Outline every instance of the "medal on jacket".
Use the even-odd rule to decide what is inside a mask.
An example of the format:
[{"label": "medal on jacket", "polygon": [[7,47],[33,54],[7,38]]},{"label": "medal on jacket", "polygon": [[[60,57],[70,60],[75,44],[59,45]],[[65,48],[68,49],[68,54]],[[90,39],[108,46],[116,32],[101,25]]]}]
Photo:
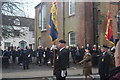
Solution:
[{"label": "medal on jacket", "polygon": [[102,58],[102,62],[104,62],[104,58]]}]

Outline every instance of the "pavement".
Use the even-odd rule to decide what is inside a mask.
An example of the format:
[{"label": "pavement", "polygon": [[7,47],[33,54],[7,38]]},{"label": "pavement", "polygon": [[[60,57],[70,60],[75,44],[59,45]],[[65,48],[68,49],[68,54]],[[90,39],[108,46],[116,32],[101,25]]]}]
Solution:
[{"label": "pavement", "polygon": [[[11,63],[8,69],[4,69],[3,67],[2,72],[2,80],[55,80],[55,76],[53,76],[53,69],[50,65],[46,66],[48,65],[40,65],[42,66],[37,65],[34,63],[33,62],[30,66],[30,69],[26,70],[24,70],[21,68],[23,67],[16,64],[13,64]],[[70,63],[70,68],[68,68],[68,73],[67,80],[83,80],[84,76],[82,74],[83,70],[82,69],[83,65],[73,64],[75,63]],[[94,77],[99,78],[98,72],[98,68],[92,68],[93,76],[96,76]],[[100,79],[95,79],[98,80]]]}]

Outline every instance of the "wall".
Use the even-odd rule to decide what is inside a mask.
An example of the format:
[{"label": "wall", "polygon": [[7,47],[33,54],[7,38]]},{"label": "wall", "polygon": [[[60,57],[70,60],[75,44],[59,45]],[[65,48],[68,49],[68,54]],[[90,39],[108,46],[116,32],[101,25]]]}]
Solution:
[{"label": "wall", "polygon": [[[20,37],[16,38],[18,37],[5,39],[3,37],[3,41],[1,42],[2,44],[1,48],[4,50],[4,45],[5,47],[4,42],[10,42],[11,43],[11,47],[12,45],[17,47],[20,46],[19,42],[22,41],[22,40],[27,42],[27,46],[29,46],[29,44],[34,44],[35,43],[34,39],[35,40],[33,37],[33,31],[29,31],[29,27],[25,35],[25,36]],[[34,47],[33,48],[34,50]]]},{"label": "wall", "polygon": [[118,37],[117,30],[118,32],[117,23],[117,18],[116,18],[118,11],[118,5],[114,5],[109,3],[110,2],[105,2],[103,3],[104,2],[100,3],[100,6],[99,4],[98,8],[100,11],[100,17],[99,15],[101,23],[99,29],[99,41],[100,45],[106,44],[104,45],[112,46],[112,44],[111,44],[107,41],[105,37],[106,28],[107,14],[109,10],[112,22],[112,28],[114,40],[115,39],[119,38]]}]

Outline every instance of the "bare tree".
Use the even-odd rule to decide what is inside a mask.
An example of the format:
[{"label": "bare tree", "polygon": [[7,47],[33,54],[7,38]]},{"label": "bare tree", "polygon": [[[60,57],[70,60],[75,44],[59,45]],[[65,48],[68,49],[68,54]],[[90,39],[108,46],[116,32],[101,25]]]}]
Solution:
[{"label": "bare tree", "polygon": [[2,2],[2,6],[1,11],[2,9],[2,14],[6,15],[17,16],[15,15],[20,16],[25,16],[25,11],[24,13],[23,6],[21,6],[25,4],[24,3],[18,2]]},{"label": "bare tree", "polygon": [[[19,2],[2,2],[1,11],[2,15],[6,15],[15,16],[24,16],[25,18],[26,15],[24,11],[24,6],[23,5],[27,3]],[[20,36],[19,37],[24,35],[26,34],[22,31],[20,31],[25,29],[21,27],[17,27],[17,29],[14,29],[16,28],[11,25],[7,26],[3,25],[2,28],[2,37],[7,38],[11,37],[15,37],[18,36],[16,37]]]},{"label": "bare tree", "polygon": [[[0,46],[1,46],[2,34],[2,28],[0,27]],[[0,9],[0,25],[1,27],[2,24],[2,14],[1,13],[2,13]],[[0,8],[2,7],[2,2],[0,2]]]}]

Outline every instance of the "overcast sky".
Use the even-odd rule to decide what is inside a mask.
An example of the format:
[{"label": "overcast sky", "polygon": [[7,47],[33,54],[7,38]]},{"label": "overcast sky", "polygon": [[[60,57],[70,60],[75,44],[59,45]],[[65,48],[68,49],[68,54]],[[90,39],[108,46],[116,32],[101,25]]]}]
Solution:
[{"label": "overcast sky", "polygon": [[[24,3],[22,2],[26,3],[20,7],[23,7],[23,9],[25,12],[26,17],[33,18],[35,17],[35,8],[34,7],[38,5],[41,1],[41,0],[0,0],[1,1],[2,1],[6,2],[4,1],[9,2],[9,1],[16,2],[21,2]],[[107,1],[114,1],[112,0],[76,0],[76,2],[85,1],[104,1],[102,2]],[[61,2],[65,1],[66,2],[70,1],[68,0],[57,0],[55,1]],[[42,0],[42,1],[47,2],[51,2],[55,0]],[[113,0],[116,1],[118,0]]]},{"label": "overcast sky", "polygon": [[26,0],[25,3],[27,3],[23,6],[25,6],[24,9],[27,16],[27,17],[34,18],[35,14],[35,8],[33,8],[41,2],[41,0]]}]

